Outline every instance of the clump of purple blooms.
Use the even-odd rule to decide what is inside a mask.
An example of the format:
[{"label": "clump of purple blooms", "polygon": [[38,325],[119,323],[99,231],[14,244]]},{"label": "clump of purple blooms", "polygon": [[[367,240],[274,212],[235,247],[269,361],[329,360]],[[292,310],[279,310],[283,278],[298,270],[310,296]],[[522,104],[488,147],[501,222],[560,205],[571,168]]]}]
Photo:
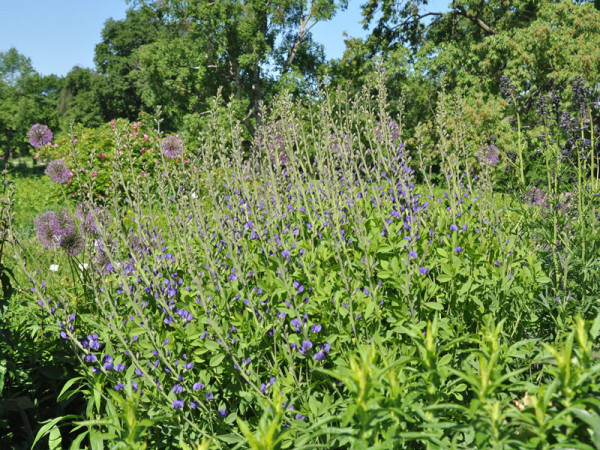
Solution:
[{"label": "clump of purple blooms", "polygon": [[39,124],[34,124],[29,131],[27,135],[32,146],[38,148],[43,147],[51,142],[53,136],[52,132],[47,125]]},{"label": "clump of purple blooms", "polygon": [[165,157],[172,159],[176,158],[182,155],[184,146],[182,140],[177,136],[168,136],[162,140],[162,152]]},{"label": "clump of purple blooms", "polygon": [[67,182],[71,176],[71,171],[65,162],[64,158],[54,160],[49,163],[44,173],[49,176],[54,182],[59,184]]},{"label": "clump of purple blooms", "polygon": [[63,249],[67,255],[73,257],[78,255],[83,249],[85,245],[84,239],[77,230],[75,220],[67,210],[65,209],[58,211],[48,211],[40,214],[34,220],[34,225],[38,239],[43,246],[47,248],[54,248],[59,247]]},{"label": "clump of purple blooms", "polygon": [[478,155],[478,159],[479,163],[483,165],[496,166],[499,161],[500,152],[498,148],[493,144],[487,144],[489,145],[482,146],[479,150]]}]

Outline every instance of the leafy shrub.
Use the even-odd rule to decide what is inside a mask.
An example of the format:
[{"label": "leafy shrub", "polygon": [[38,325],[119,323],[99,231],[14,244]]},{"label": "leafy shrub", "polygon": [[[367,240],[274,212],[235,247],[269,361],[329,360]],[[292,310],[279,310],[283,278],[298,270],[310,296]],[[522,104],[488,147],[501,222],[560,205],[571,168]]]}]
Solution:
[{"label": "leafy shrub", "polygon": [[[111,164],[101,163],[97,176],[87,176],[99,159],[78,139],[70,154],[80,211],[73,232],[85,238],[84,249],[68,258],[63,283],[50,283],[46,272],[35,273],[19,251],[15,255],[32,283],[33,297],[79,360],[81,377],[69,382],[61,398],[83,392],[87,400],[86,419],[75,423],[92,443],[110,439],[118,446],[160,448],[209,441],[214,447],[299,448],[314,446],[366,448],[425,445],[491,447],[529,445],[522,436],[536,435],[535,446],[596,442],[593,393],[597,391],[599,366],[591,361],[599,328],[598,305],[549,312],[540,299],[563,292],[564,277],[555,267],[559,211],[551,208],[552,255],[539,246],[539,228],[532,232],[536,214],[528,220],[512,200],[493,191],[495,165],[482,163],[477,170],[463,144],[441,154],[442,185],[416,184],[413,158],[421,158],[402,143],[402,125],[387,115],[385,95],[380,93],[377,104],[365,93],[337,104],[325,94],[306,109],[297,108],[285,97],[265,116],[255,144],[249,151],[238,123],[224,133],[219,117],[213,117],[197,148],[178,150],[169,158],[155,150],[151,176],[141,176],[151,162],[141,157],[139,135],[90,135],[89,141],[114,145]],[[107,178],[104,204],[97,201],[100,172]],[[545,423],[548,406],[561,420]],[[49,422],[39,435],[57,429],[58,419]],[[55,233],[59,249],[70,233]],[[549,313],[560,319],[562,327],[545,320]],[[570,333],[572,312],[581,313]],[[579,215],[579,226],[589,227],[585,217]],[[595,234],[583,235],[594,246]],[[153,142],[165,142],[157,131]]]}]

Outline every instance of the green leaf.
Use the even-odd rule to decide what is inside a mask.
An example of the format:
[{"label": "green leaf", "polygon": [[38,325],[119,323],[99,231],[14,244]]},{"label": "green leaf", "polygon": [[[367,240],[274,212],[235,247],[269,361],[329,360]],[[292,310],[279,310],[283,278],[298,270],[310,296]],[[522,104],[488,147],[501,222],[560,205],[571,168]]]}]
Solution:
[{"label": "green leaf", "polygon": [[423,305],[427,307],[427,308],[439,311],[443,311],[444,310],[444,306],[442,304],[435,302],[427,302]]},{"label": "green leaf", "polygon": [[78,388],[72,391],[68,392],[67,392],[70,387],[76,382],[80,380],[84,380],[84,377],[74,377],[76,378],[72,378],[66,382],[58,396],[57,399],[59,402],[67,399],[71,397],[74,393],[78,392],[81,388]]},{"label": "green leaf", "polygon": [[225,357],[225,354],[219,354],[214,356],[210,359],[209,365],[212,367],[215,367],[221,364]]},{"label": "green leaf", "polygon": [[80,434],[77,437],[72,443],[70,447],[69,446],[69,450],[80,450],[83,439],[87,436],[88,432],[89,431],[85,431]]},{"label": "green leaf", "polygon": [[49,437],[49,449],[51,450],[62,449],[62,437],[60,431],[60,429],[56,425],[51,429]]},{"label": "green leaf", "polygon": [[593,430],[592,438],[594,442],[595,448],[600,448],[600,418],[597,414],[593,414],[583,409],[576,408],[572,408],[571,411],[578,417],[590,426]]},{"label": "green leaf", "polygon": [[3,390],[4,384],[5,375],[7,371],[6,364],[6,360],[1,360],[0,363],[0,399]]},{"label": "green leaf", "polygon": [[76,418],[79,416],[73,415],[67,415],[63,416],[57,417],[48,421],[42,426],[38,432],[32,445],[32,448],[34,448],[37,442],[48,434],[50,434],[55,426],[61,421],[67,419]]},{"label": "green leaf", "polygon": [[590,329],[590,335],[592,339],[596,339],[598,336],[600,332],[600,314],[599,314],[594,321]]}]

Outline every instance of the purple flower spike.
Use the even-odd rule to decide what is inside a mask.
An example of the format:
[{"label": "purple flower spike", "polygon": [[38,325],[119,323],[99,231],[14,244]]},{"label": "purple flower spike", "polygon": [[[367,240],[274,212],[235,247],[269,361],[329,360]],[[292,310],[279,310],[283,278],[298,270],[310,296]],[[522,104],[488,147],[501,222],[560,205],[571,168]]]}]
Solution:
[{"label": "purple flower spike", "polygon": [[34,124],[29,131],[27,135],[32,146],[38,148],[42,147],[50,143],[53,136],[52,132],[47,125],[39,124]]},{"label": "purple flower spike", "polygon": [[61,159],[53,160],[48,165],[44,173],[49,176],[52,181],[59,184],[67,182],[71,176],[71,172],[69,168],[66,164],[64,158]]}]

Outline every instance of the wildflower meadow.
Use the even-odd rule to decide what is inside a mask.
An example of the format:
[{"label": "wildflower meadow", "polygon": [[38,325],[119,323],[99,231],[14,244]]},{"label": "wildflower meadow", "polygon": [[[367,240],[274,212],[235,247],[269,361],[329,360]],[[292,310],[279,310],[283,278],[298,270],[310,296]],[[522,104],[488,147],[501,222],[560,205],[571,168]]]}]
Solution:
[{"label": "wildflower meadow", "polygon": [[[546,136],[569,132],[549,122],[538,157],[548,172],[533,192],[519,186],[519,157],[512,161],[493,144],[472,151],[446,134],[451,112],[439,105],[441,171],[437,179],[428,174],[423,148],[408,146],[402,139],[402,116],[389,116],[384,85],[375,95],[320,92],[320,97],[303,106],[281,95],[249,145],[241,139],[240,124],[231,119],[225,133],[217,116],[196,140],[160,133],[160,116],[145,124],[113,124],[105,132],[114,145],[105,159],[80,145],[76,133],[58,148],[32,131],[30,143],[53,157],[44,173],[67,200],[62,208],[48,203],[34,219],[30,247],[22,244],[10,212],[4,216],[16,270],[21,271],[30,288],[19,293],[20,308],[45,330],[33,333],[36,339],[52,340],[52,347],[70,361],[71,372],[54,401],[80,404],[77,411],[51,418],[39,429],[36,439],[42,446],[145,448],[399,448],[408,447],[547,448],[557,445],[590,448],[598,445],[599,332],[597,194],[589,158],[572,159],[594,147],[580,140],[569,151]],[[152,159],[145,160],[132,130],[154,127],[143,139]],[[514,165],[511,190],[497,181]],[[571,170],[582,185],[556,179]]]},{"label": "wildflower meadow", "polygon": [[600,448],[600,163],[598,137],[600,110],[598,87],[577,74],[557,89],[540,90],[529,97],[522,80],[502,75],[497,81],[498,104],[473,111],[473,102],[441,83],[428,120],[415,122],[421,110],[408,94],[393,91],[393,73],[383,60],[360,89],[321,81],[301,91],[284,85],[268,103],[257,101],[251,116],[239,116],[239,98],[217,92],[196,122],[189,116],[179,130],[173,127],[173,111],[159,107],[134,119],[116,118],[94,127],[73,121],[59,132],[36,122],[24,136],[35,158],[6,163],[0,199],[0,337],[0,448],[68,449],[339,449],[464,448],[501,449]]}]

